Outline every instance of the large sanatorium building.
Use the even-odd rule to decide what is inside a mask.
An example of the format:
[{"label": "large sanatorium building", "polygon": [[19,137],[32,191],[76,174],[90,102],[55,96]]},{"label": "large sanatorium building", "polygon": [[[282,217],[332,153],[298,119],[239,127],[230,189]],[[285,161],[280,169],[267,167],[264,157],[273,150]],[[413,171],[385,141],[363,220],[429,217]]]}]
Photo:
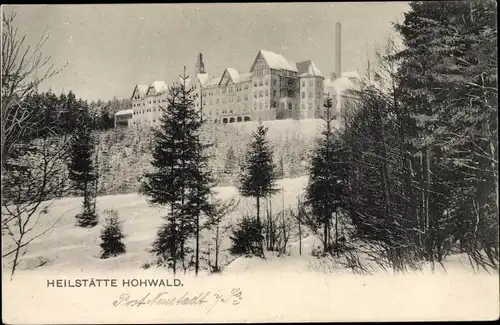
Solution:
[{"label": "large sanatorium building", "polygon": [[[195,104],[205,120],[215,123],[233,123],[258,120],[293,119],[301,119],[318,118],[325,115],[324,101],[326,97],[332,97],[334,114],[340,114],[342,101],[348,96],[345,90],[356,85],[359,79],[357,72],[347,73],[341,73],[340,50],[341,25],[337,23],[335,53],[336,57],[335,70],[328,78],[324,77],[313,61],[309,60],[294,63],[280,54],[264,50],[259,50],[254,59],[248,72],[240,72],[232,68],[226,68],[220,76],[210,77],[206,72],[202,53],[198,54],[195,66],[194,86],[196,95]],[[163,107],[167,105],[168,87],[163,81],[156,81],[148,85],[136,85],[132,94],[132,114],[128,122],[129,126],[134,127],[155,126],[159,124],[159,119]]]}]

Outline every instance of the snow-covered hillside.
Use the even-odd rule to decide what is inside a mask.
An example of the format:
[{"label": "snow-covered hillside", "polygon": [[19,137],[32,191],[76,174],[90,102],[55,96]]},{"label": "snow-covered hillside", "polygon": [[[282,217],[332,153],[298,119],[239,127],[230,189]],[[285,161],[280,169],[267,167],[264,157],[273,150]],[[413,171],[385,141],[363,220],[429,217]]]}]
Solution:
[{"label": "snow-covered hillside", "polygon": [[[101,134],[101,141],[99,157],[99,166],[101,173],[101,178],[99,183],[100,195],[133,193],[138,191],[139,185],[144,172],[150,170],[150,158],[153,142],[152,132],[148,129],[128,129],[110,130]],[[264,126],[268,127],[267,137],[272,145],[276,164],[282,160],[283,170],[280,165],[279,175],[290,178],[307,174],[307,163],[310,151],[315,143],[315,139],[321,130],[323,124],[322,120],[309,119],[311,120],[285,120],[263,121]],[[210,158],[210,166],[219,185],[233,185],[236,177],[238,164],[243,160],[248,144],[251,140],[252,134],[257,129],[258,121],[227,124],[204,124],[202,136],[205,140],[213,145],[209,150]],[[231,148],[235,159],[229,171],[227,168],[228,152]]]}]

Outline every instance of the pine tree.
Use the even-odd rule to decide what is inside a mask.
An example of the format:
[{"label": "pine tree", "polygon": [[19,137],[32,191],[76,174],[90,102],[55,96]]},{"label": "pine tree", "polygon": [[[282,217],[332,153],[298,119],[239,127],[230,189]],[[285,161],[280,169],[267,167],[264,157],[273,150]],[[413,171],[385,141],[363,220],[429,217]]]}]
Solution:
[{"label": "pine tree", "polygon": [[256,132],[253,133],[253,140],[250,144],[246,155],[246,159],[242,168],[240,179],[239,190],[242,196],[247,197],[253,197],[256,199],[257,217],[257,222],[261,223],[260,214],[260,207],[261,199],[278,191],[275,184],[277,178],[276,171],[276,167],[273,161],[273,155],[271,147],[266,137],[268,129],[260,123]]},{"label": "pine tree", "polygon": [[262,231],[262,225],[258,219],[251,217],[243,217],[239,222],[236,228],[230,238],[232,242],[232,245],[230,249],[230,253],[234,255],[255,255],[263,258],[263,252],[261,244],[263,240]]},{"label": "pine tree", "polygon": [[158,232],[158,238],[153,245],[152,252],[162,259],[176,271],[178,261],[184,262],[186,254],[186,243],[188,239],[194,237],[196,241],[196,255],[195,268],[197,274],[199,269],[199,248],[200,216],[212,213],[212,207],[210,203],[211,188],[213,181],[208,166],[208,157],[204,150],[209,146],[201,142],[200,133],[202,123],[198,113],[195,109],[193,97],[193,89],[186,86],[188,78],[185,73],[181,77],[181,83],[170,87],[167,107],[164,107],[160,128],[154,131],[154,145],[152,165],[154,170],[150,173],[146,173],[142,190],[148,197],[149,203],[166,206],[170,209],[170,214],[166,216],[166,222]]},{"label": "pine tree", "polygon": [[[307,204],[312,208],[312,213],[318,224],[322,226],[324,230],[323,239],[324,249],[325,253],[330,250],[331,244],[329,243],[330,229],[334,224],[335,227],[335,240],[334,245],[337,249],[338,241],[338,221],[340,209],[343,205],[343,200],[346,189],[346,170],[345,155],[343,151],[342,144],[338,136],[334,135],[331,124],[332,118],[327,113],[325,129],[312,156],[309,179],[309,183],[306,189]],[[328,112],[331,112],[332,102],[331,98],[328,98],[324,105]]]},{"label": "pine tree", "polygon": [[68,163],[69,178],[73,183],[74,188],[83,195],[83,212],[77,216],[77,225],[84,227],[94,227],[98,222],[98,218],[95,211],[95,203],[96,189],[94,188],[97,175],[94,164],[93,157],[95,142],[92,134],[90,122],[90,117],[87,108],[84,104],[82,108],[77,114],[79,121],[72,134],[70,148],[70,155]]},{"label": "pine tree", "polygon": [[118,215],[116,211],[112,211],[107,219],[104,227],[101,232],[101,245],[100,243],[101,251],[101,258],[105,259],[111,256],[115,256],[126,253],[126,247],[122,240],[124,237],[122,228],[122,224],[119,220]]}]

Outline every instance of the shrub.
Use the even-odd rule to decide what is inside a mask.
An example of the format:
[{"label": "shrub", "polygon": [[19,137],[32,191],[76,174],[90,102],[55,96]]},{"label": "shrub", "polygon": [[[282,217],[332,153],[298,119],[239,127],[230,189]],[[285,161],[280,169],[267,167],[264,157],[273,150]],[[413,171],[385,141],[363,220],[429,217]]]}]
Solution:
[{"label": "shrub", "polygon": [[76,216],[76,225],[80,227],[89,228],[95,227],[98,223],[98,216],[95,211],[85,209],[87,210],[81,213]]},{"label": "shrub", "polygon": [[263,257],[263,251],[262,244],[263,240],[262,231],[262,226],[260,222],[255,218],[251,217],[244,217],[236,226],[236,228],[230,238],[232,242],[232,245],[230,249],[230,253],[234,255],[254,255],[258,256]]}]

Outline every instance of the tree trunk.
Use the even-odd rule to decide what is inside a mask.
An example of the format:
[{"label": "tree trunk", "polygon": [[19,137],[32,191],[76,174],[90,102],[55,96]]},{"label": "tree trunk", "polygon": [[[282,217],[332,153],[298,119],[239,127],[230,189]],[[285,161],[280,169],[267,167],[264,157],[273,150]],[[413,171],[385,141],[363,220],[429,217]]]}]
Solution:
[{"label": "tree trunk", "polygon": [[216,238],[215,255],[215,269],[218,270],[218,266],[219,248],[219,223],[217,223],[216,230]]},{"label": "tree trunk", "polygon": [[326,254],[329,249],[328,248],[328,235],[329,225],[329,221],[327,218],[324,223],[324,253]]},{"label": "tree trunk", "polygon": [[199,212],[196,217],[196,253],[195,260],[195,273],[196,277],[198,275],[199,267]]},{"label": "tree trunk", "polygon": [[11,274],[11,280],[12,280],[16,269],[18,264],[19,255],[21,247],[23,235],[21,234],[20,238],[19,238],[15,253],[12,267]]},{"label": "tree trunk", "polygon": [[257,217],[257,220],[260,225],[260,198],[258,195],[256,198]]},{"label": "tree trunk", "polygon": [[301,214],[300,203],[300,199],[298,199],[298,209],[297,214],[298,218],[298,222],[299,240],[299,255],[302,255],[302,239],[301,222]]},{"label": "tree trunk", "polygon": [[335,246],[337,249],[337,257],[341,256],[339,254],[338,237],[338,214],[337,212],[333,213],[335,214]]}]

